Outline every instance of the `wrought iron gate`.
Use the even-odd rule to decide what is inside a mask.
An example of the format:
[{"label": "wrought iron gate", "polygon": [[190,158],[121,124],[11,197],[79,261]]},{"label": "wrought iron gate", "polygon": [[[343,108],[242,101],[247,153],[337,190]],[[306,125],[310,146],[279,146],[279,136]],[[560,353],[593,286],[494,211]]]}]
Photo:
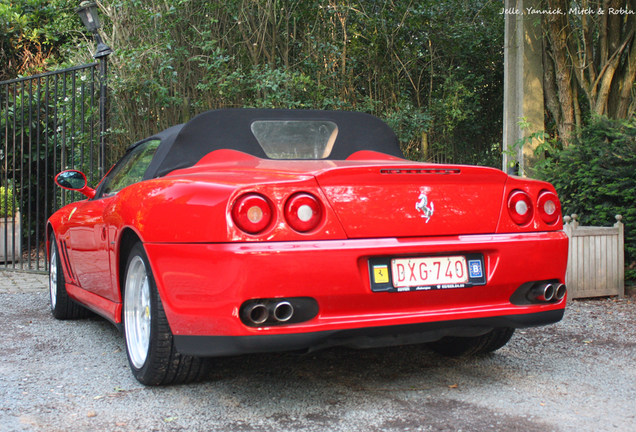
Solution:
[{"label": "wrought iron gate", "polygon": [[30,271],[44,271],[48,269],[45,247],[45,225],[49,216],[61,206],[76,199],[74,195],[55,187],[53,179],[58,172],[65,169],[78,169],[85,173],[93,186],[99,179],[105,156],[103,149],[103,109],[100,117],[100,87],[103,92],[105,87],[100,85],[98,63],[85,65],[23,78],[0,82],[0,269],[16,269]]}]

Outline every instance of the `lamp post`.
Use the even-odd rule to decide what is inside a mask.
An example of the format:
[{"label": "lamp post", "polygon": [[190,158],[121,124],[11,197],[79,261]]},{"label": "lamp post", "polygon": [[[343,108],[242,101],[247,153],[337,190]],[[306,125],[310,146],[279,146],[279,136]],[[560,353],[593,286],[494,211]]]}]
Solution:
[{"label": "lamp post", "polygon": [[97,45],[97,49],[93,57],[99,60],[100,64],[100,98],[99,102],[100,130],[100,156],[99,177],[104,177],[106,166],[106,145],[105,138],[107,130],[107,117],[106,113],[107,101],[107,58],[113,51],[109,46],[104,43],[98,32],[100,25],[98,13],[98,8],[95,2],[83,1],[75,11],[80,17],[83,23],[88,30],[93,33]]}]

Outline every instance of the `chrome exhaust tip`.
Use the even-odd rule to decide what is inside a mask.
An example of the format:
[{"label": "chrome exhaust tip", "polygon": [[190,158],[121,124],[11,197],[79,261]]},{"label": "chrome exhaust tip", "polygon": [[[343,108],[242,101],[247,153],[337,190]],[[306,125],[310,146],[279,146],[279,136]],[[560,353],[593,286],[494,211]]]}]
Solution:
[{"label": "chrome exhaust tip", "polygon": [[292,297],[288,298],[280,297],[278,298],[262,298],[246,300],[239,308],[239,318],[244,325],[250,327],[260,327],[285,326],[308,321],[315,318],[319,312],[318,302],[314,299],[309,297]]},{"label": "chrome exhaust tip", "polygon": [[540,284],[534,287],[529,291],[527,296],[528,300],[533,301],[547,302],[551,301],[554,297],[555,293],[555,288],[552,284],[548,283],[547,284],[543,283],[545,284]]},{"label": "chrome exhaust tip", "polygon": [[286,301],[283,301],[276,303],[273,309],[273,316],[277,321],[281,322],[285,322],[290,320],[294,312],[294,308],[290,302]]},{"label": "chrome exhaust tip", "polygon": [[555,293],[554,298],[558,301],[562,300],[565,296],[567,292],[567,289],[565,284],[559,284],[556,289]]},{"label": "chrome exhaust tip", "polygon": [[265,322],[269,317],[269,311],[267,307],[263,304],[259,303],[255,303],[246,308],[245,312],[248,320],[255,324],[261,324]]}]

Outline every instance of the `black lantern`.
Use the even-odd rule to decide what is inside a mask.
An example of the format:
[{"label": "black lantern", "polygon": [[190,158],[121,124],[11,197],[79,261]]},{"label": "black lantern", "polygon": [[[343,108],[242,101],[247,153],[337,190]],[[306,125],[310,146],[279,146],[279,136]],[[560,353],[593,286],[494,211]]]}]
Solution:
[{"label": "black lantern", "polygon": [[107,56],[113,52],[111,48],[103,42],[98,32],[100,25],[98,13],[98,8],[95,2],[83,1],[75,11],[80,17],[83,23],[88,30],[93,33],[94,36],[97,43],[97,50],[93,57],[96,58]]}]

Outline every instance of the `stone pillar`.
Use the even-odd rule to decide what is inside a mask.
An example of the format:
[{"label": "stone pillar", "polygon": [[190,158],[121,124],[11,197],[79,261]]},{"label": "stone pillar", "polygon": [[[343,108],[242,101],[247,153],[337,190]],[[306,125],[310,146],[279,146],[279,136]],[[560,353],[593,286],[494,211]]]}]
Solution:
[{"label": "stone pillar", "polygon": [[[532,175],[532,168],[537,160],[533,153],[539,143],[536,139],[525,143],[522,148],[516,148],[515,143],[535,132],[544,130],[543,66],[542,61],[542,37],[541,14],[528,14],[527,8],[542,9],[540,0],[505,0],[504,91],[503,153],[503,171],[510,172],[510,164],[518,166],[518,173],[525,176]],[[517,123],[523,118],[532,125],[523,131]]]}]

